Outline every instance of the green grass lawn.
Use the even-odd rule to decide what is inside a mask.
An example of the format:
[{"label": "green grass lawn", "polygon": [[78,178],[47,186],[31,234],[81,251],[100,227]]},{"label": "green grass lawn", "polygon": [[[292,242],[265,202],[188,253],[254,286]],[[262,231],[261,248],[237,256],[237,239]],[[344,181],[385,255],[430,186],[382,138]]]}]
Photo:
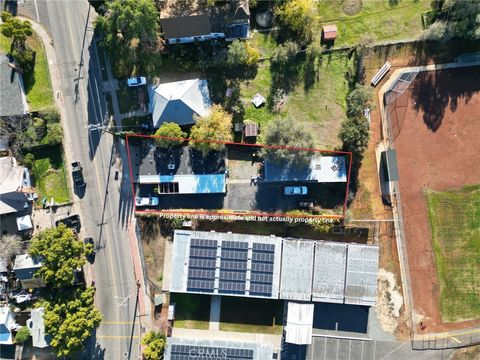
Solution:
[{"label": "green grass lawn", "polygon": [[208,329],[209,325],[210,309],[210,301],[211,297],[207,295],[173,293],[171,294],[170,303],[176,303],[175,312],[175,316],[174,327],[200,329]]},{"label": "green grass lawn", "polygon": [[440,300],[442,317],[445,322],[452,322],[476,318],[480,317],[480,231],[480,185],[467,187],[462,189],[443,192],[427,192],[426,196],[432,231],[432,238],[438,276],[440,281]]},{"label": "green grass lawn", "polygon": [[27,99],[31,111],[42,109],[42,108],[53,105],[53,96],[48,67],[48,63],[42,41],[34,32],[33,35],[27,39],[27,45],[36,52],[33,80],[31,84],[25,84]]},{"label": "green grass lawn", "polygon": [[[343,0],[326,0],[318,2],[318,6],[320,21],[320,27],[327,24],[336,24],[338,29],[338,36],[335,42],[335,47],[351,45],[355,45],[365,33],[371,35],[377,41],[386,41],[400,39],[415,39],[421,34],[423,29],[421,15],[425,11],[431,9],[431,1],[427,0],[420,0],[416,1],[408,0],[401,1],[371,0],[362,1],[362,6],[360,11],[356,14],[352,16],[346,15],[342,9]],[[356,2],[360,0],[347,0],[351,2]]]},{"label": "green grass lawn", "polygon": [[[35,33],[27,39],[27,46],[36,52],[35,61],[34,73],[31,81],[25,81],[29,77],[24,75],[24,82],[27,100],[30,111],[34,111],[53,105],[53,97],[47,60],[44,48],[40,38]],[[9,53],[11,40],[0,34],[0,48],[3,53]]]},{"label": "green grass lawn", "polygon": [[[332,149],[340,145],[338,134],[342,122],[345,118],[346,99],[349,89],[347,72],[352,67],[354,59],[344,52],[321,55],[318,61],[318,75],[308,75],[304,73],[305,60],[300,56],[297,61],[300,71],[296,85],[293,90],[288,96],[286,103],[285,111],[279,115],[272,113],[266,105],[257,110],[250,101],[255,94],[259,93],[268,99],[271,89],[272,77],[269,60],[260,63],[255,78],[241,83],[241,96],[245,111],[244,119],[254,121],[264,126],[277,116],[283,117],[287,116],[291,117],[297,122],[302,124],[314,134],[315,146],[325,149]],[[255,40],[261,43],[270,44],[270,40]],[[256,34],[257,38],[262,37],[266,38],[270,36]]]},{"label": "green grass lawn", "polygon": [[33,179],[36,190],[39,196],[38,201],[40,205],[43,198],[46,196],[49,202],[53,196],[56,203],[64,203],[69,201],[69,194],[61,146],[57,145],[39,149],[32,152],[35,157],[34,167],[32,170]]},{"label": "green grass lawn", "polygon": [[257,333],[276,334],[278,335],[282,333],[283,310],[284,302],[276,300],[261,299],[234,297],[222,297],[220,321],[220,330],[225,331],[231,331]]}]

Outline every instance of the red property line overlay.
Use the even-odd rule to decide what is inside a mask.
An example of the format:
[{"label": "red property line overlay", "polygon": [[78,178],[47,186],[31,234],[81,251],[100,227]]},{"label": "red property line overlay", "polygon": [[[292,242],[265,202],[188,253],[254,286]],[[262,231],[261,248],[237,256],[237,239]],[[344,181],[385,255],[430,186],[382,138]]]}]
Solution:
[{"label": "red property line overlay", "polygon": [[174,210],[137,210],[135,202],[133,201],[134,207],[134,212],[143,213],[157,213],[168,214],[193,215],[240,216],[278,217],[299,218],[320,218],[341,219],[345,218],[352,165],[352,152],[330,150],[326,150],[311,148],[301,148],[286,146],[275,145],[253,144],[240,143],[228,141],[214,140],[197,140],[188,138],[159,136],[136,134],[126,134],[126,138],[127,154],[129,166],[130,179],[132,190],[132,195],[134,201],[135,196],[135,189],[133,179],[133,174],[131,162],[131,157],[129,143],[129,137],[138,138],[157,139],[155,138],[170,140],[181,141],[213,143],[227,145],[247,146],[261,148],[284,149],[299,151],[305,151],[321,153],[345,155],[348,155],[349,165],[346,189],[342,215],[306,215],[271,214],[259,212],[227,210],[219,211],[206,211],[194,210],[190,211]]}]

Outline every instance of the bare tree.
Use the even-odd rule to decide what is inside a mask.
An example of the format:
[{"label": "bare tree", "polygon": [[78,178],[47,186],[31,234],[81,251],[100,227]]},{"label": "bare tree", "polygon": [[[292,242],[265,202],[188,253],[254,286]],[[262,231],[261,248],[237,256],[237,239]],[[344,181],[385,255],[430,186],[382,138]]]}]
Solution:
[{"label": "bare tree", "polygon": [[11,260],[14,255],[20,254],[22,249],[22,245],[21,241],[19,237],[15,235],[7,234],[9,235],[2,235],[0,238],[0,247],[1,251],[0,262],[7,264]]}]

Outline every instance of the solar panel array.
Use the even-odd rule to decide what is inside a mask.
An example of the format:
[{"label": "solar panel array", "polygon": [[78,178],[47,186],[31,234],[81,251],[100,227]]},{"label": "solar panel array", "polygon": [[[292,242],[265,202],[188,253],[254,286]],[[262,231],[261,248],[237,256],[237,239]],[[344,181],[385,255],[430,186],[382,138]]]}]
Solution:
[{"label": "solar panel array", "polygon": [[216,262],[217,244],[217,240],[197,239],[191,239],[190,248],[190,253],[188,271],[187,291],[214,292],[215,274]]},{"label": "solar panel array", "polygon": [[254,243],[252,250],[252,258],[250,284],[250,295],[263,296],[271,297],[272,293],[273,272],[274,266],[274,259],[275,245],[271,244],[258,243]]},{"label": "solar panel array", "polygon": [[229,348],[187,345],[177,345],[175,344],[171,346],[171,353],[170,360],[189,360],[199,358],[207,358],[213,360],[254,360],[254,351],[250,349]]},{"label": "solar panel array", "polygon": [[220,275],[218,291],[219,293],[228,294],[244,294],[246,286],[246,279],[248,256],[248,242],[230,241],[222,241],[221,257],[220,262]]}]

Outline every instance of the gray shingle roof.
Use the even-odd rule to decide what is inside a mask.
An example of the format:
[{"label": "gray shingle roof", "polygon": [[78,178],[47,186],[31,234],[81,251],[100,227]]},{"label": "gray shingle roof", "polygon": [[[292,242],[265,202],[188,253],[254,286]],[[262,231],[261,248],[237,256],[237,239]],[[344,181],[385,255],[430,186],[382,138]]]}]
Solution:
[{"label": "gray shingle roof", "polygon": [[26,109],[23,92],[23,83],[20,75],[9,66],[9,60],[7,56],[0,53],[0,117],[21,115],[26,113]]}]

